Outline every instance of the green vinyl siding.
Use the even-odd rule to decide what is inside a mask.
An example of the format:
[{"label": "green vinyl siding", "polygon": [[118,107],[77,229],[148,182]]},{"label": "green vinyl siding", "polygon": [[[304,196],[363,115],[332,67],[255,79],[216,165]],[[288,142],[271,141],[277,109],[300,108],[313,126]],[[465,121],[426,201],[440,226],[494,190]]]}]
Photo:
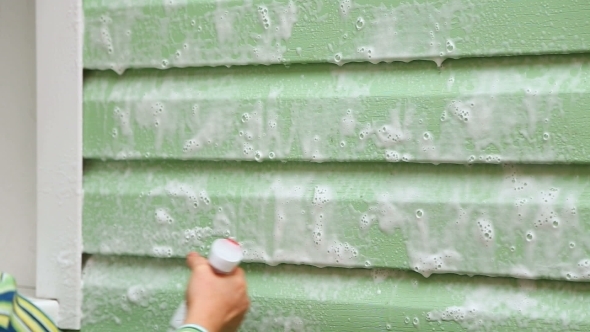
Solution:
[{"label": "green vinyl siding", "polygon": [[497,0],[427,0],[408,1],[404,0],[380,1],[376,0],[302,1],[173,0],[84,0],[85,24],[84,66],[91,69],[159,68],[261,64],[328,62],[340,64],[353,61],[385,62],[424,59],[440,61],[446,58],[480,57],[506,55],[572,53],[587,52],[590,48],[590,10],[586,1],[526,0],[515,1]]},{"label": "green vinyl siding", "polygon": [[83,246],[89,257],[84,269],[83,331],[164,331],[181,301],[188,272],[180,259],[192,249],[206,255],[213,239],[232,235],[243,244],[252,308],[241,331],[587,331],[590,327],[587,304],[590,275],[590,193],[589,181],[590,111],[590,3],[584,1],[528,0],[351,1],[273,1],[147,0],[129,1],[85,0],[85,19],[83,128],[84,179]]},{"label": "green vinyl siding", "polygon": [[84,120],[84,156],[88,158],[133,159],[183,159],[347,161],[400,161],[405,158],[412,161],[435,163],[502,162],[553,163],[589,161],[590,136],[586,132],[590,122],[587,112],[590,102],[590,58],[586,56],[548,57],[531,58],[469,59],[447,61],[441,70],[427,62],[413,62],[409,64],[352,64],[342,67],[330,65],[308,65],[259,67],[205,68],[130,71],[121,77],[112,72],[92,72],[85,80]]},{"label": "green vinyl siding", "polygon": [[204,252],[215,237],[236,236],[246,247],[246,262],[301,263],[319,266],[376,267],[411,269],[424,274],[452,272],[466,274],[505,275],[531,277],[590,279],[590,267],[578,265],[588,257],[588,224],[584,222],[590,215],[589,169],[584,166],[562,166],[438,165],[367,163],[294,163],[156,162],[150,163],[94,162],[86,166],[84,220],[85,250],[89,253],[167,257],[182,257],[195,248]]},{"label": "green vinyl siding", "polygon": [[[590,323],[587,318],[590,307],[590,284],[584,283],[530,281],[507,278],[467,277],[452,275],[438,275],[425,279],[414,273],[390,270],[324,269],[285,265],[274,267],[248,264],[245,268],[252,302],[252,308],[243,326],[243,331],[398,331],[402,332],[419,331],[589,331]],[[177,305],[182,300],[184,283],[189,274],[180,259],[148,259],[95,256],[87,264],[85,278],[85,332],[120,331],[165,331]]]}]

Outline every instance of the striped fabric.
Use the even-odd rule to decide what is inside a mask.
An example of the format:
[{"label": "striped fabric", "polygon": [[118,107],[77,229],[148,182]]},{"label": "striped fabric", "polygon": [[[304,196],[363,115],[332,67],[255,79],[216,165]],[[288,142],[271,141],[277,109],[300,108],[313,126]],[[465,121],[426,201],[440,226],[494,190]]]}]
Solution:
[{"label": "striped fabric", "polygon": [[16,283],[13,277],[8,274],[0,272],[0,331],[19,332],[59,332],[59,330],[49,317],[48,317],[40,310],[28,300],[17,293],[16,288]]},{"label": "striped fabric", "polygon": [[[0,272],[0,332],[59,332],[59,330],[51,319],[27,299],[17,293],[16,283],[13,277],[9,274]],[[206,332],[208,331],[199,325],[189,324],[179,328],[176,332]]]}]

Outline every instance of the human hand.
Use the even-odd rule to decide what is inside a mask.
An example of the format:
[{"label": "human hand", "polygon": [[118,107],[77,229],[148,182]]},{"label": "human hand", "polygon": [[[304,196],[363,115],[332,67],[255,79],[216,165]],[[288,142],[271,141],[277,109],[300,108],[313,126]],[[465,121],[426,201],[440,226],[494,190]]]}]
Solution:
[{"label": "human hand", "polygon": [[184,324],[196,324],[206,328],[209,332],[236,331],[240,325],[249,307],[249,301],[244,272],[239,267],[229,274],[223,275],[216,274],[206,259],[194,252],[190,252],[187,257],[187,265],[192,270],[186,293],[187,312]]}]

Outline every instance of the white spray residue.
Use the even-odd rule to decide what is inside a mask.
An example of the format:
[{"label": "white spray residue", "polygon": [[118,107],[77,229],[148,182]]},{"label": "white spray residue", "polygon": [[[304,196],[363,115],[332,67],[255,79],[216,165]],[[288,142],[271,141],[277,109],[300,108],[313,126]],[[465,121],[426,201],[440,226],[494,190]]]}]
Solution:
[{"label": "white spray residue", "polygon": [[[572,182],[561,188],[554,187],[555,176],[527,176],[520,173],[517,166],[504,166],[505,172],[504,180],[493,184],[483,179],[474,179],[463,185],[453,185],[445,195],[444,206],[439,205],[438,195],[423,187],[405,188],[378,195],[376,203],[360,216],[360,228],[366,231],[373,223],[377,223],[380,229],[389,235],[400,229],[406,241],[410,267],[428,277],[431,273],[486,271],[490,274],[512,274],[528,278],[553,274],[562,270],[560,277],[571,279],[586,279],[590,277],[585,264],[577,262],[586,256],[584,252],[575,250],[570,246],[570,239],[576,238],[580,228],[578,216],[574,212],[579,198],[587,184]],[[509,255],[511,258],[493,259],[494,255]],[[505,206],[501,210],[494,207]]]},{"label": "white spray residue", "polygon": [[200,69],[192,75],[139,76],[129,80],[115,80],[97,77],[87,79],[86,103],[93,121],[105,121],[105,126],[89,126],[85,149],[86,153],[120,159],[142,157],[171,157],[183,159],[280,160],[337,161],[364,160],[399,162],[464,163],[539,163],[576,161],[584,158],[585,144],[574,136],[581,127],[566,110],[581,107],[583,100],[575,97],[588,89],[588,71],[579,58],[566,61],[504,59],[495,61],[473,60],[452,61],[440,72],[423,64],[407,71],[399,66],[380,65],[306,69],[302,67],[274,70],[241,68],[218,74]]},{"label": "white spray residue", "polygon": [[569,331],[578,330],[577,325],[586,319],[587,314],[581,306],[574,304],[582,299],[577,297],[571,290],[565,289],[559,291],[572,295],[556,298],[550,297],[534,283],[529,281],[519,281],[518,289],[511,289],[490,285],[483,285],[468,291],[456,289],[465,298],[462,305],[448,307],[442,310],[434,310],[427,313],[427,321],[455,321],[468,331],[492,331],[502,326],[542,326],[542,330],[563,331]]},{"label": "white spray residue", "polygon": [[[340,2],[340,9],[344,20],[354,20],[354,25],[357,31],[340,47],[344,51],[340,58],[365,60],[375,63],[396,60],[408,61],[416,59],[429,59],[435,61],[439,67],[445,59],[454,55],[463,38],[452,37],[453,20],[461,22],[461,28],[468,33],[478,21],[478,16],[472,8],[476,7],[469,1],[458,0],[445,2],[441,4],[410,2],[392,5],[382,4],[376,6],[357,3],[351,0]],[[359,14],[354,18],[352,13]],[[333,62],[340,63],[335,58]],[[354,51],[349,49],[354,46]]]},{"label": "white spray residue", "polygon": [[[123,252],[161,257],[182,256],[191,249],[207,253],[209,241],[217,237],[235,237],[243,244],[245,260],[270,264],[290,263],[329,266],[410,268],[426,276],[436,273],[507,275],[529,278],[543,277],[587,281],[590,277],[590,257],[581,221],[587,212],[581,201],[588,189],[582,168],[559,166],[548,167],[499,165],[391,165],[386,163],[365,165],[325,164],[318,168],[303,164],[243,163],[199,163],[198,173],[190,167],[134,168],[128,181],[119,182],[120,174],[112,170],[108,173],[118,184],[118,191],[139,190],[143,194],[126,196],[119,209],[110,206],[108,210],[95,197],[94,179],[89,178],[86,188],[87,208],[107,211],[109,215],[97,215],[101,223],[90,220],[85,241],[86,250],[110,253]],[[170,179],[154,176],[151,184],[152,170],[165,175]],[[146,218],[155,218],[157,222],[145,223]],[[131,236],[137,241],[124,241]],[[122,226],[116,220],[126,220]]]}]

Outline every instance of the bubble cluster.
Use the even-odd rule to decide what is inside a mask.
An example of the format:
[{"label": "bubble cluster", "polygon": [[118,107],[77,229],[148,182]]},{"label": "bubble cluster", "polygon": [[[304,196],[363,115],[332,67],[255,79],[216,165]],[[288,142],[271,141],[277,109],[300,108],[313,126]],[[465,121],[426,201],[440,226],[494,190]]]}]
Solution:
[{"label": "bubble cluster", "polygon": [[317,186],[316,186],[314,190],[314,194],[313,196],[312,203],[313,205],[321,207],[328,203],[331,199],[329,189],[325,187]]},{"label": "bubble cluster", "polygon": [[264,6],[258,6],[258,9],[259,17],[262,22],[264,29],[269,29],[271,25],[271,22],[268,11],[268,8]]},{"label": "bubble cluster", "polygon": [[386,146],[390,146],[394,145],[402,140],[402,133],[392,126],[388,125],[382,125],[377,131],[377,137],[382,144]]},{"label": "bubble cluster", "polygon": [[183,232],[185,243],[190,243],[198,245],[203,243],[201,241],[209,238],[214,235],[221,235],[220,232],[215,232],[209,227],[196,227],[191,229],[187,229]]},{"label": "bubble cluster", "polygon": [[391,150],[386,150],[385,153],[385,159],[390,162],[399,162],[400,160],[400,155],[397,151]]},{"label": "bubble cluster", "polygon": [[347,16],[352,6],[351,1],[352,0],[342,0],[340,3],[340,11],[343,16]]},{"label": "bubble cluster", "polygon": [[469,119],[470,115],[470,111],[466,109],[462,109],[458,107],[455,107],[455,111],[454,114],[461,120],[465,122],[467,122]]},{"label": "bubble cluster", "polygon": [[335,263],[343,263],[344,261],[348,261],[353,258],[358,256],[358,249],[346,242],[342,242],[334,241],[334,243],[327,248],[327,253],[331,255]]},{"label": "bubble cluster", "polygon": [[243,143],[243,151],[244,155],[249,155],[254,149],[254,147],[252,145],[247,143]]},{"label": "bubble cluster", "polygon": [[155,246],[152,248],[152,252],[155,257],[172,257],[173,253],[173,249],[171,247],[167,246]]},{"label": "bubble cluster", "polygon": [[479,219],[477,222],[478,227],[484,241],[489,242],[487,241],[492,241],[494,238],[494,231],[492,225],[488,220],[484,219]]},{"label": "bubble cluster", "polygon": [[106,49],[108,54],[110,54],[114,53],[114,50],[111,36],[108,29],[105,27],[101,29],[101,39],[102,43]]},{"label": "bubble cluster", "polygon": [[536,228],[547,227],[557,228],[559,227],[560,221],[557,215],[556,215],[555,211],[551,210],[548,214],[545,210],[545,212],[541,212],[539,215],[537,220],[535,220],[534,225]]},{"label": "bubble cluster", "polygon": [[195,139],[190,139],[186,141],[183,147],[183,152],[191,152],[195,151],[201,147],[201,144]]},{"label": "bubble cluster", "polygon": [[502,161],[502,157],[498,155],[487,155],[484,160],[485,160],[486,163],[491,163],[500,164]]},{"label": "bubble cluster", "polygon": [[157,223],[162,224],[171,224],[175,221],[174,220],[165,209],[161,208],[157,208],[155,212],[155,218]]},{"label": "bubble cluster", "polygon": [[203,190],[199,194],[199,198],[207,205],[209,205],[211,202],[211,200],[208,195],[207,192]]},{"label": "bubble cluster", "polygon": [[361,229],[366,229],[370,227],[375,217],[370,215],[366,213],[365,213],[361,215],[360,221],[360,225]]}]

